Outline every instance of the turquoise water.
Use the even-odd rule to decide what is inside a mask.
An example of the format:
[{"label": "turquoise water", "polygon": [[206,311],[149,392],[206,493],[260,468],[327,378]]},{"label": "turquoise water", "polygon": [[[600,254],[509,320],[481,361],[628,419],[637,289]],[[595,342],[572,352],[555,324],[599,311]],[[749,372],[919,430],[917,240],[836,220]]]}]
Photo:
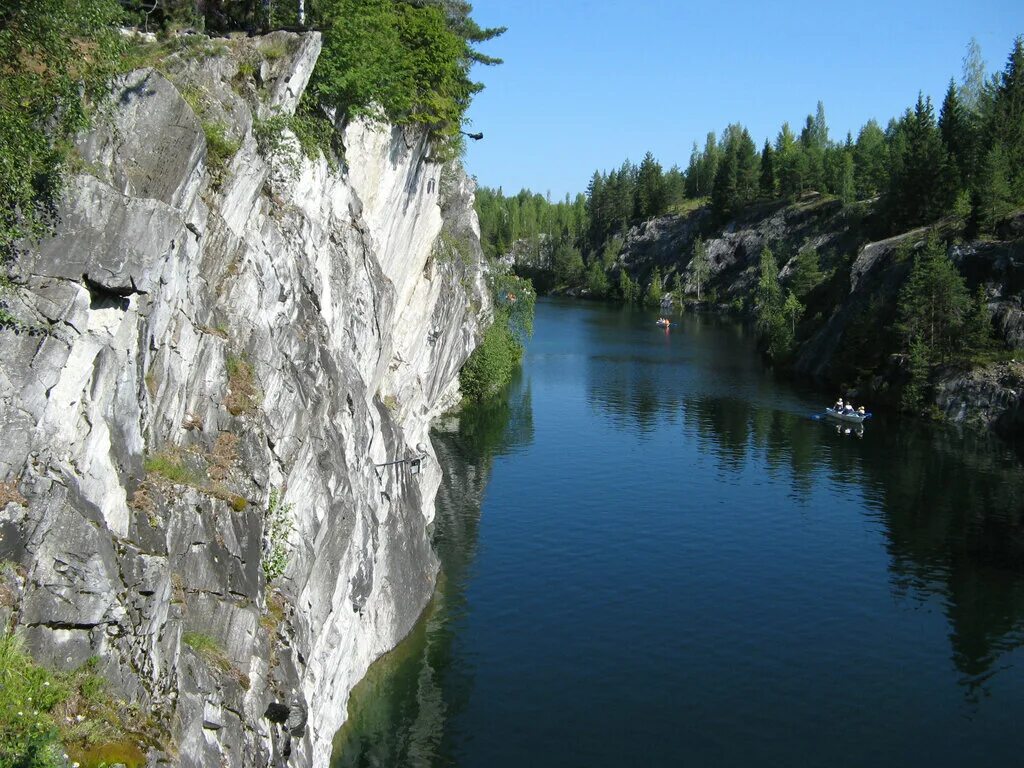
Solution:
[{"label": "turquoise water", "polygon": [[550,301],[539,303],[535,336],[506,404],[466,413],[459,430],[434,437],[448,474],[439,502],[435,538],[445,573],[434,602],[409,639],[376,666],[352,695],[349,722],[337,737],[333,766],[964,766],[1021,764],[1024,755],[1024,475],[1015,453],[994,439],[882,418],[869,422],[862,436],[809,417],[837,394],[799,389],[764,370],[745,331],[720,318],[686,316],[668,335],[653,325],[656,314],[595,304]]}]

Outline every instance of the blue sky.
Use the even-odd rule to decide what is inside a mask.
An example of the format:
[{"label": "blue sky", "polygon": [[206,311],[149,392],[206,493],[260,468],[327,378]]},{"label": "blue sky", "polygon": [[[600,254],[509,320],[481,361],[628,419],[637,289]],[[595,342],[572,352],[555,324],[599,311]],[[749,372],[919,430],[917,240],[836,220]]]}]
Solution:
[{"label": "blue sky", "polygon": [[485,140],[469,143],[465,165],[480,183],[513,193],[524,187],[559,198],[583,190],[594,170],[616,168],[626,156],[637,163],[649,149],[666,168],[675,163],[686,167],[693,140],[702,144],[708,130],[719,132],[730,122],[744,122],[759,146],[787,120],[798,130],[819,99],[823,100],[832,138],[842,138],[872,117],[884,124],[914,102],[919,90],[933,97],[937,109],[951,75],[958,78],[969,38],[978,39],[990,71],[1003,68],[1015,35],[1024,34],[1024,0],[927,0],[779,2],[625,0],[473,0],[475,19],[483,26],[509,26],[505,36],[481,45],[482,51],[505,59],[503,66],[475,69],[475,76],[487,85],[468,111],[473,131],[484,131]]}]

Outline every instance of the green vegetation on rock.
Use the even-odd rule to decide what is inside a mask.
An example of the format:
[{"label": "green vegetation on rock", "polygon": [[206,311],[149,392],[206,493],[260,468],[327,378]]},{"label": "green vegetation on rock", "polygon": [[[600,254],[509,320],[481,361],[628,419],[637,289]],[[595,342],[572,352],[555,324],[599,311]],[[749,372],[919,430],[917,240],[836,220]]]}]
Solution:
[{"label": "green vegetation on rock", "polygon": [[95,659],[73,672],[53,672],[34,662],[24,649],[21,639],[15,634],[5,631],[0,636],[0,765],[22,768],[58,768],[71,762],[88,766],[99,765],[89,757],[98,754],[107,755],[110,765],[118,763],[133,767],[145,764],[144,754],[140,748],[141,732],[150,740],[155,736],[156,727],[131,705],[113,698],[106,692],[104,680],[96,674]]},{"label": "green vegetation on rock", "polygon": [[109,77],[116,71],[123,44],[114,26],[122,13],[116,0],[8,0],[0,11],[0,258],[11,259],[16,241],[38,237],[49,231],[72,152],[71,140],[76,133],[88,125],[104,95]]}]

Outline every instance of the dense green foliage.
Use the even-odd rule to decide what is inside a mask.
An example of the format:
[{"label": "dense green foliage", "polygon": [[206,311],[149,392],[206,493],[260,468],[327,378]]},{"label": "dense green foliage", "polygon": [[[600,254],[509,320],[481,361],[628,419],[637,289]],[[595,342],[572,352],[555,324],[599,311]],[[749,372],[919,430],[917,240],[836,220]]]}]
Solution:
[{"label": "dense green foliage", "polygon": [[61,191],[64,173],[72,158],[71,137],[87,125],[109,77],[117,65],[121,49],[120,38],[113,26],[122,13],[115,0],[8,0],[0,10],[0,256],[10,258],[15,241],[42,236],[53,222],[55,204]]},{"label": "dense green foliage", "polygon": [[464,365],[460,373],[460,384],[463,396],[470,400],[479,401],[485,400],[499,393],[508,383],[522,359],[525,340],[532,334],[536,295],[529,281],[511,274],[498,272],[491,278],[490,287],[495,309],[493,322],[487,329],[481,342]]},{"label": "dense green foliage", "polygon": [[429,126],[436,136],[450,138],[458,135],[471,97],[483,87],[468,77],[472,63],[498,63],[474,50],[471,45],[502,33],[502,29],[481,29],[468,17],[472,7],[465,3],[405,2],[398,0],[316,0],[311,7],[311,19],[324,28],[323,49],[309,86],[308,98],[323,108],[350,115],[367,114],[400,123],[415,123]]},{"label": "dense green foliage", "polygon": [[903,394],[903,404],[910,408],[917,407],[921,402],[931,368],[936,365],[954,362],[967,362],[992,345],[992,328],[984,293],[981,287],[972,297],[963,278],[947,256],[945,246],[933,236],[915,256],[910,274],[899,295],[898,308],[899,331],[908,361],[909,381]]}]

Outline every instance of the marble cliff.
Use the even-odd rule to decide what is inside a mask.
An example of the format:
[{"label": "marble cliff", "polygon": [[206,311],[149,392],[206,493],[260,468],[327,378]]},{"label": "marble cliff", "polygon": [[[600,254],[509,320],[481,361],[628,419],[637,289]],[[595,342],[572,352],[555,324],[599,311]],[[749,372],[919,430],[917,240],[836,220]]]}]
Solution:
[{"label": "marble cliff", "polygon": [[[0,331],[0,504],[0,576],[5,584],[0,619],[18,626],[36,658],[69,669],[93,656],[119,696],[140,702],[159,727],[149,758],[185,765],[325,765],[351,689],[373,660],[407,634],[432,592],[438,564],[427,534],[441,473],[427,434],[431,421],[458,400],[457,374],[490,317],[471,184],[457,167],[433,157],[428,138],[415,131],[354,120],[343,127],[341,163],[305,157],[287,129],[274,139],[272,152],[258,136],[297,106],[321,48],[318,34],[279,34],[215,44],[130,74],[118,83],[112,107],[79,142],[77,174],[69,182],[55,235],[21,254],[9,307],[20,324]],[[376,465],[424,456],[419,464]]]}]

